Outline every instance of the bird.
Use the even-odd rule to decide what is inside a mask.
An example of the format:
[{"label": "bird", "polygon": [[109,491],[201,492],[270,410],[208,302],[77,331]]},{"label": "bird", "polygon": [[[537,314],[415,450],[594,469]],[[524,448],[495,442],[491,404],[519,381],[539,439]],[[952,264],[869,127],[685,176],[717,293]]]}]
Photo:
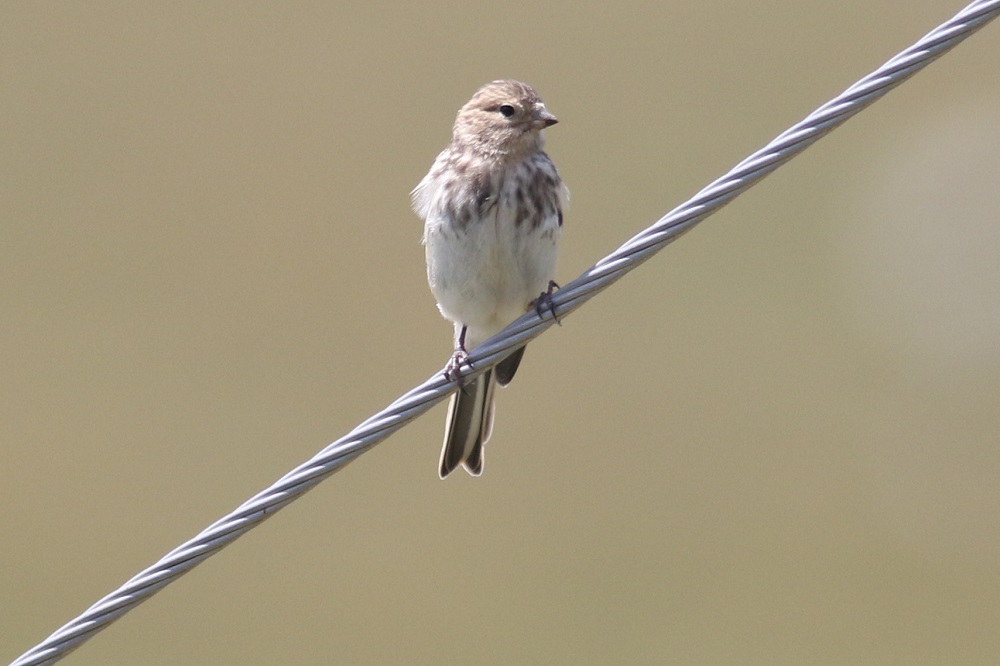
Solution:
[{"label": "bird", "polygon": [[457,112],[450,141],[412,192],[413,211],[425,222],[423,235],[428,283],[442,316],[454,324],[454,351],[444,375],[461,383],[450,399],[439,469],[441,480],[461,465],[471,475],[480,476],[484,465],[483,448],[492,434],[494,415],[494,388],[510,384],[524,354],[523,346],[472,380],[461,382],[461,369],[468,352],[534,306],[541,316],[543,303],[551,304],[558,245],[569,194],[555,166],[544,150],[544,130],[559,122],[530,85],[516,80],[502,78],[483,85]]}]

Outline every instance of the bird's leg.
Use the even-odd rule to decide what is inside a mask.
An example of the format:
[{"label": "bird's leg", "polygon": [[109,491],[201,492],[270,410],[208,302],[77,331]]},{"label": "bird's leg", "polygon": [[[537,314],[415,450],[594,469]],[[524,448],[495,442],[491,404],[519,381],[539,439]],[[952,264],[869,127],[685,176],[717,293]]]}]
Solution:
[{"label": "bird's leg", "polygon": [[443,374],[449,381],[458,380],[460,387],[462,383],[461,367],[467,360],[468,355],[465,346],[465,340],[467,328],[464,324],[460,332],[456,348],[451,358],[445,367]]},{"label": "bird's leg", "polygon": [[543,318],[543,314],[546,309],[551,313],[553,318],[558,325],[562,324],[556,312],[552,297],[555,290],[559,289],[559,285],[553,280],[549,280],[547,290],[543,292],[529,304],[529,307],[533,307],[539,318]]}]

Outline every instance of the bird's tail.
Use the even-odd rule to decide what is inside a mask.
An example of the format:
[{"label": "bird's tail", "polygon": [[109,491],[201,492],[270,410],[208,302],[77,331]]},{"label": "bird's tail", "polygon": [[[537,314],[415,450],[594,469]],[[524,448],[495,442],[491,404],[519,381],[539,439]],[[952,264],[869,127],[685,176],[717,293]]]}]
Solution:
[{"label": "bird's tail", "polygon": [[496,382],[492,368],[463,385],[451,398],[448,411],[444,441],[440,462],[440,477],[444,479],[461,464],[472,476],[479,476],[483,469],[483,446],[489,439],[493,428],[494,404],[493,396]]}]

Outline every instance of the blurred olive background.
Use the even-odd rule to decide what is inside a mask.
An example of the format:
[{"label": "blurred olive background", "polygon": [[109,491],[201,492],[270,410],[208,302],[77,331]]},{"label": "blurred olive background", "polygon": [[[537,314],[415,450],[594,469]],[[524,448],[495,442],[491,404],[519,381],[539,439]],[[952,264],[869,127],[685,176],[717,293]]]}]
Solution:
[{"label": "blurred olive background", "polygon": [[[444,408],[436,408],[90,641],[68,659],[72,664],[474,663],[893,664],[994,664],[1000,643],[1000,202],[999,25],[992,24],[532,344],[514,387],[501,393],[484,477],[436,478]],[[878,0],[673,3],[541,3],[6,3],[0,28],[0,282],[0,418],[4,463],[0,469],[0,661],[13,659],[133,575],[444,365],[452,337],[425,284],[420,228],[407,196],[448,140],[455,111],[485,81],[509,76],[532,82],[561,123],[548,133],[548,148],[573,193],[557,278],[568,280],[771,138],[959,10],[963,2]]]}]

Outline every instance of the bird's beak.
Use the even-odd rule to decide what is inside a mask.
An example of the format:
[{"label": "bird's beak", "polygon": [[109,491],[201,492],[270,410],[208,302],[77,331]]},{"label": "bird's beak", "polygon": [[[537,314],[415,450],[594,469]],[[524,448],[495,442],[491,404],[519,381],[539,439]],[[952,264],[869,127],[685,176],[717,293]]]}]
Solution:
[{"label": "bird's beak", "polygon": [[543,129],[557,123],[558,119],[543,107],[535,112],[535,118],[532,124],[534,129]]}]

